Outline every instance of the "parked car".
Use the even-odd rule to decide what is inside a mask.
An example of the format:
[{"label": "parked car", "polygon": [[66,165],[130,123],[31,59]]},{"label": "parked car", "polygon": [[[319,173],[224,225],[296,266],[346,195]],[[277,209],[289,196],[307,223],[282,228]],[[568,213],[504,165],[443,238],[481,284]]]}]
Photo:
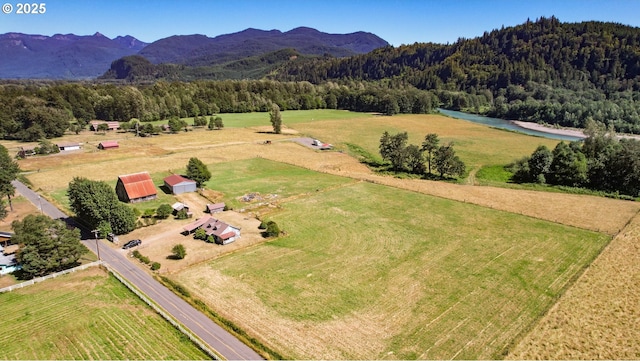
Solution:
[{"label": "parked car", "polygon": [[124,244],[122,248],[125,249],[127,249],[135,247],[141,244],[143,242],[139,239],[133,239],[135,240],[131,240]]}]

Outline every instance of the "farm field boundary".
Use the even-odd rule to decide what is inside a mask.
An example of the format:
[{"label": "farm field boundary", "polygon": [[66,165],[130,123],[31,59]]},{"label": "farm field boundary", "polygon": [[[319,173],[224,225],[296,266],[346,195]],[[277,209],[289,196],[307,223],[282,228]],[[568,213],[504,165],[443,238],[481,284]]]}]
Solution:
[{"label": "farm field boundary", "polygon": [[3,316],[0,320],[0,327],[11,331],[0,334],[0,359],[114,359],[210,359],[211,357],[198,347],[193,342],[146,304],[103,267],[90,267],[81,271],[69,273],[31,286],[0,294]]},{"label": "farm field boundary", "polygon": [[9,292],[22,288],[33,285],[37,283],[41,282],[64,275],[70,273],[87,269],[87,268],[96,266],[103,265],[103,261],[97,261],[90,263],[86,264],[76,267],[58,272],[47,275],[48,276],[39,277],[23,282],[17,284],[2,288],[0,288],[0,293]]},{"label": "farm field boundary", "polygon": [[522,337],[513,347],[507,358],[513,359],[640,359],[640,329],[637,322],[640,316],[640,246],[638,242],[640,235],[640,214],[635,216],[624,230],[617,235],[568,290],[530,332]]}]

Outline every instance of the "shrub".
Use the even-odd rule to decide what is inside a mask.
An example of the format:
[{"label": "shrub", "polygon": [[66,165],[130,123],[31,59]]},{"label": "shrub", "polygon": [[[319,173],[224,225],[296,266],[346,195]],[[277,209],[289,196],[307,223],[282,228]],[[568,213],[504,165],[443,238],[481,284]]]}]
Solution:
[{"label": "shrub", "polygon": [[168,204],[161,204],[156,211],[156,214],[157,218],[161,219],[165,219],[169,217],[174,209]]},{"label": "shrub", "polygon": [[195,231],[194,235],[194,239],[207,240],[207,235],[205,230],[201,228],[199,228]]},{"label": "shrub", "polygon": [[151,266],[151,270],[157,270],[161,268],[161,264],[157,262],[153,262]]},{"label": "shrub", "polygon": [[276,237],[280,234],[280,230],[277,224],[273,221],[268,221],[266,225],[266,231],[262,234],[266,237]]},{"label": "shrub", "polygon": [[184,259],[184,258],[186,255],[186,248],[181,244],[176,244],[172,249],[173,254],[176,259]]},{"label": "shrub", "polygon": [[186,210],[184,208],[179,211],[178,211],[176,215],[176,219],[186,219],[188,218],[188,214]]}]

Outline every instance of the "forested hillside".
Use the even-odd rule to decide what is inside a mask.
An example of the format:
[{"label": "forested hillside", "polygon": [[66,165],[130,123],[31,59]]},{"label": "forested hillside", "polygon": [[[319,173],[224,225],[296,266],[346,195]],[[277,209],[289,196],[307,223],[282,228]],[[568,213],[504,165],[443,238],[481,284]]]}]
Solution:
[{"label": "forested hillside", "polygon": [[469,110],[503,118],[516,119],[578,127],[583,127],[588,118],[615,126],[617,131],[640,133],[640,105],[637,92],[640,88],[640,29],[619,24],[598,22],[562,23],[554,17],[530,21],[518,26],[494,30],[474,39],[460,39],[453,44],[418,43],[399,47],[387,47],[375,50],[370,53],[342,59],[310,59],[300,62],[290,62],[281,68],[276,78],[282,80],[304,80],[319,83],[329,80],[346,79],[374,81],[387,79],[410,84],[418,88],[438,91],[444,108]]}]

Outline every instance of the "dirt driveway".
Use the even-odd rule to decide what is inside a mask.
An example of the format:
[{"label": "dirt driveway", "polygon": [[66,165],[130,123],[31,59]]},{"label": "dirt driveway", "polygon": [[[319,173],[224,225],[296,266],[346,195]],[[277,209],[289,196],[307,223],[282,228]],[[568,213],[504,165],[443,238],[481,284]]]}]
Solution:
[{"label": "dirt driveway", "polygon": [[[163,274],[174,273],[190,266],[216,258],[224,254],[264,242],[259,226],[261,222],[257,219],[244,214],[233,211],[227,211],[215,214],[214,217],[241,229],[241,237],[234,242],[226,245],[221,245],[194,239],[192,235],[186,235],[182,234],[184,226],[203,216],[204,212],[196,207],[193,218],[185,220],[176,220],[171,218],[160,221],[154,225],[137,229],[129,234],[124,238],[120,238],[118,245],[108,244],[113,248],[119,248],[130,239],[142,239],[142,245],[133,249],[127,250],[120,249],[120,252],[131,254],[136,249],[143,255],[148,257],[152,262],[159,262],[162,266],[158,272]],[[171,259],[172,249],[176,244],[182,244],[186,249],[186,257],[181,260]],[[182,199],[191,197],[183,197]]]}]

